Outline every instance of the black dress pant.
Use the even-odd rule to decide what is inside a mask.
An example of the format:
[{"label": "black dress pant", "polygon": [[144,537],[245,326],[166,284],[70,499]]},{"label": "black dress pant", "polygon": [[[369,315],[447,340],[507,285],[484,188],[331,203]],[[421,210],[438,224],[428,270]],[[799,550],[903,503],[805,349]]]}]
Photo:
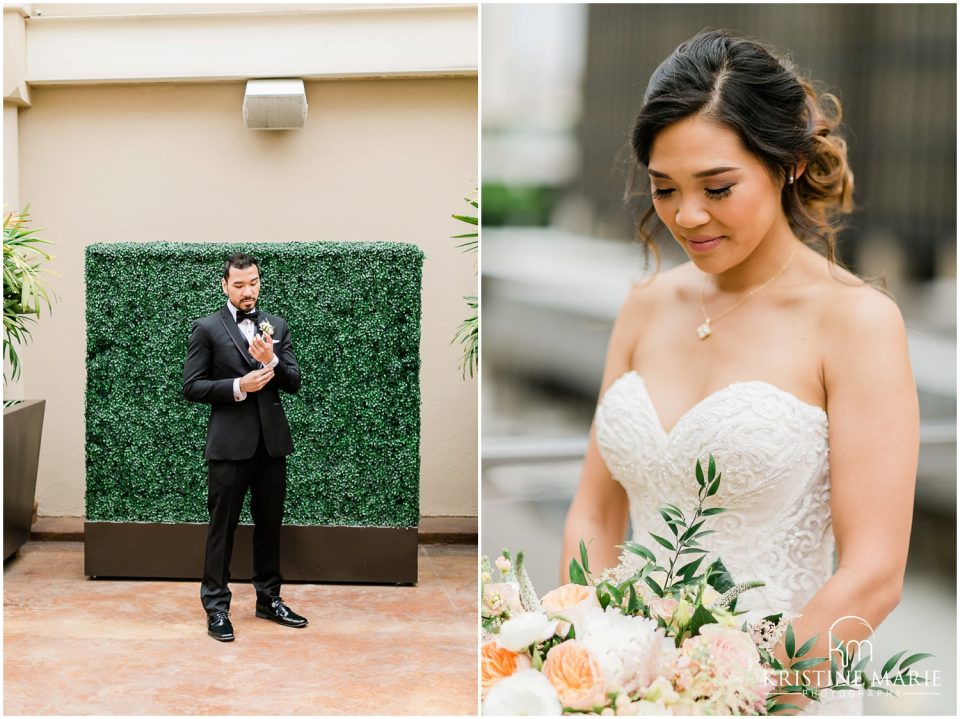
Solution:
[{"label": "black dress pant", "polygon": [[247,489],[251,489],[251,512],[254,524],[253,541],[253,583],[260,601],[279,596],[281,584],[279,549],[286,485],[285,457],[273,458],[268,455],[261,436],[257,450],[251,459],[238,461],[208,460],[208,507],[210,518],[207,539],[203,578],[200,592],[202,604],[207,613],[229,610],[232,594],[228,587],[234,537]]}]

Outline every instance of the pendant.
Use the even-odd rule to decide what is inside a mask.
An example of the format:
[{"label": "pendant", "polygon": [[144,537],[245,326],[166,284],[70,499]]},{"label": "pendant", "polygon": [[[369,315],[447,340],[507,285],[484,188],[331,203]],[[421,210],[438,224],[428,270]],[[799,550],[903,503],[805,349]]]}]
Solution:
[{"label": "pendant", "polygon": [[712,333],[710,326],[709,318],[705,323],[698,327],[698,335],[700,340],[703,340],[709,337]]}]

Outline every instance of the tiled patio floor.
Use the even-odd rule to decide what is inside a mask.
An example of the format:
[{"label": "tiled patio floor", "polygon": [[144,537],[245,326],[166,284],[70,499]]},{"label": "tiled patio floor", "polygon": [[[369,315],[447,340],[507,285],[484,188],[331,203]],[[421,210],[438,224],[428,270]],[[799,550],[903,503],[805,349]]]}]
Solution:
[{"label": "tiled patio floor", "polygon": [[253,617],[255,594],[250,584],[234,584],[231,616],[237,640],[223,645],[208,637],[196,581],[89,580],[83,576],[83,545],[79,542],[29,542],[4,568],[4,672],[3,705],[5,714],[348,715],[375,714],[475,714],[477,669],[476,546],[467,545],[421,545],[419,552],[419,585],[412,587],[329,584],[288,584],[281,593],[291,607],[311,620],[306,629],[290,629]]}]

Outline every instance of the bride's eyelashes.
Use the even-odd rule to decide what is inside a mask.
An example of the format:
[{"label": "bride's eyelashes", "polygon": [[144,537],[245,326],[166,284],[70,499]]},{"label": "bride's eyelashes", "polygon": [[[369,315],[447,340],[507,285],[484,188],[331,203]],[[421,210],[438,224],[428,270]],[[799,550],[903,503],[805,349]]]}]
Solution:
[{"label": "bride's eyelashes", "polygon": [[[710,199],[722,199],[730,195],[736,183],[731,184],[720,188],[704,188],[705,195]],[[652,188],[652,197],[655,199],[666,199],[672,196],[675,190],[672,188],[668,189],[664,188]]]}]

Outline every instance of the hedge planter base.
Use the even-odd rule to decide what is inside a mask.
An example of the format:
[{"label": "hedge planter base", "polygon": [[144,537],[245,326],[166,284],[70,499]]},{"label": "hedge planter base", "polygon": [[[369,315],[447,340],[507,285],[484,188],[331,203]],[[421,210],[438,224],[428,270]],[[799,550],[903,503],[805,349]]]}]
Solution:
[{"label": "hedge planter base", "polygon": [[[379,583],[386,584],[416,584],[418,561],[417,528],[394,528],[290,525],[281,529],[281,571],[285,580],[294,581]],[[193,523],[174,524],[119,522],[85,522],[85,575],[96,578],[132,577],[201,580],[208,524]],[[232,580],[249,580],[252,575],[252,541],[253,525],[239,525],[235,539],[231,571]]]}]

